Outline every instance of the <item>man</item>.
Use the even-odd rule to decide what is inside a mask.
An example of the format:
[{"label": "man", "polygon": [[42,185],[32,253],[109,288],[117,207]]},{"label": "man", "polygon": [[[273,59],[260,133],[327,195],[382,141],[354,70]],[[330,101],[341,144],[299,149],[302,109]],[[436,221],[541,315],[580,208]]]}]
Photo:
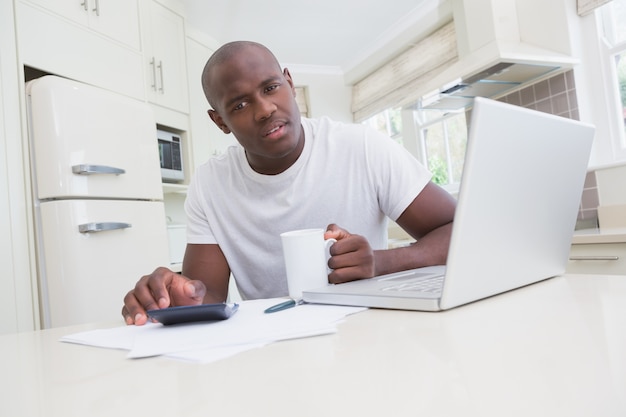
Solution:
[{"label": "man", "polygon": [[[225,154],[209,160],[198,169],[190,185],[185,206],[188,219],[188,241],[181,276],[165,268],[157,268],[152,274],[142,277],[126,296],[122,313],[127,323],[141,325],[147,321],[146,310],[171,306],[223,302],[227,297],[229,275],[233,274],[244,299],[286,296],[288,292],[279,233],[291,230],[317,227],[326,228],[325,238],[338,239],[331,249],[329,282],[340,283],[428,265],[445,264],[455,207],[454,198],[430,181],[430,174],[405,150],[393,141],[361,125],[337,123],[328,119],[301,119],[296,103],[294,84],[288,69],[282,70],[275,56],[262,45],[251,42],[232,42],[221,47],[209,58],[202,75],[203,89],[212,109],[208,111],[210,118],[226,134],[232,133],[242,147],[230,147]],[[418,241],[410,247],[387,249],[386,235],[387,217],[392,219]]]}]

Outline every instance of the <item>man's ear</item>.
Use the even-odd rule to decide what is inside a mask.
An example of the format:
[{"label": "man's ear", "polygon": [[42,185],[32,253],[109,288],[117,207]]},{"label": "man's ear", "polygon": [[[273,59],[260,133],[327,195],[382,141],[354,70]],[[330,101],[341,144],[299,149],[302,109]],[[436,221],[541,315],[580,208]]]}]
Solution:
[{"label": "man's ear", "polygon": [[215,110],[209,108],[208,113],[208,114],[212,121],[216,124],[218,128],[224,132],[226,134],[228,134],[232,132],[224,122],[222,118]]},{"label": "man's ear", "polygon": [[284,68],[283,73],[284,76],[291,88],[294,98],[296,95],[296,90],[294,85],[293,80],[288,69],[286,68]]}]

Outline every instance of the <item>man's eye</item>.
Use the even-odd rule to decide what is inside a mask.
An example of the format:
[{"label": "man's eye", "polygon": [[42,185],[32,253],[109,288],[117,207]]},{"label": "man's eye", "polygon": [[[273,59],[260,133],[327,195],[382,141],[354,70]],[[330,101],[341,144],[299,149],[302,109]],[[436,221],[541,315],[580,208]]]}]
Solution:
[{"label": "man's eye", "polygon": [[266,88],[266,92],[269,92],[275,90],[277,87],[278,89],[278,85],[271,85]]},{"label": "man's eye", "polygon": [[245,106],[245,104],[244,103],[240,103],[238,104],[232,109],[236,110],[240,110],[244,108]]}]

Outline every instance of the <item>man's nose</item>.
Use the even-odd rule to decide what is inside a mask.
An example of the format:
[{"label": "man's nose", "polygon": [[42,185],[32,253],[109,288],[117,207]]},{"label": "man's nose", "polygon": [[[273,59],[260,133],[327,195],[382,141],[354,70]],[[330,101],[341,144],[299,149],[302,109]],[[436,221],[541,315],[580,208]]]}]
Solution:
[{"label": "man's nose", "polygon": [[257,103],[255,114],[256,120],[260,121],[264,120],[268,118],[275,112],[277,108],[273,101],[268,99],[260,98]]}]

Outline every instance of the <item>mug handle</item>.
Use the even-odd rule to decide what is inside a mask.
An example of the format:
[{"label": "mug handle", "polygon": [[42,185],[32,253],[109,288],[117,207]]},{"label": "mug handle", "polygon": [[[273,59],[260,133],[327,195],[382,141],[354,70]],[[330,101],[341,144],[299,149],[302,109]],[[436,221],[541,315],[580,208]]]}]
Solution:
[{"label": "mug handle", "polygon": [[328,266],[328,262],[331,256],[330,253],[330,249],[333,244],[337,242],[337,240],[333,238],[329,238],[331,239],[327,239],[324,241],[325,245],[325,257],[327,270],[327,274],[329,274],[334,270]]}]

